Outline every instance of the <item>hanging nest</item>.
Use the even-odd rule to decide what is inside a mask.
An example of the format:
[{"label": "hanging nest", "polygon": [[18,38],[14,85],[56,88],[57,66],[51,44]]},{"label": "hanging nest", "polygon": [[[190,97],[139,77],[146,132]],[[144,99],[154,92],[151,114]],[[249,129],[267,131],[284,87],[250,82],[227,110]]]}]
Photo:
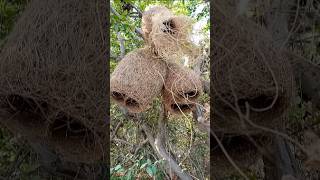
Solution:
[{"label": "hanging nest", "polygon": [[202,84],[201,80],[199,75],[197,74],[191,69],[175,64],[169,64],[167,70],[168,71],[167,76],[165,82],[165,88],[177,96],[182,96],[180,97],[191,101],[197,99],[202,92],[203,91]]},{"label": "hanging nest", "polygon": [[144,12],[143,13],[142,15],[141,28],[143,32],[143,36],[146,41],[150,40],[149,39],[149,34],[151,33],[152,29],[152,17],[153,17],[157,14],[161,16],[167,16],[172,17],[173,15],[173,14],[170,10],[165,7],[161,6],[155,6],[151,8]]},{"label": "hanging nest", "polygon": [[[234,163],[243,171],[250,168],[251,166],[256,164],[258,159],[263,155],[260,151],[263,146],[265,146],[272,142],[269,138],[262,136],[256,136],[250,137],[243,135],[245,136],[221,137],[219,139],[223,146],[226,151]],[[211,166],[212,170],[217,178],[221,178],[239,173],[231,163],[228,159],[216,140],[212,137],[214,143],[209,145],[213,147],[210,153],[211,159],[210,157]]]},{"label": "hanging nest", "polygon": [[141,112],[147,110],[150,106],[155,97],[159,95],[163,86],[166,75],[166,64],[155,56],[151,51],[149,47],[139,49],[135,50],[127,54],[121,61],[118,65],[113,73],[110,81],[111,87],[111,96],[114,101],[118,104],[127,108],[129,112],[136,113]]},{"label": "hanging nest", "polygon": [[214,20],[213,46],[212,56],[213,62],[213,96],[213,106],[215,109],[213,126],[216,131],[231,133],[243,134],[243,132],[248,132],[257,133],[261,132],[261,128],[257,128],[256,125],[272,128],[281,127],[284,122],[282,117],[290,105],[294,89],[294,80],[291,67],[286,57],[273,47],[272,39],[266,30],[245,18],[241,17],[234,18],[227,16],[217,8]]},{"label": "hanging nest", "polygon": [[[0,123],[4,125],[17,136],[17,132],[27,139],[43,139],[44,143],[52,144],[50,140],[58,138],[51,128],[58,121],[65,124],[71,124],[68,128],[75,129],[79,126],[83,129],[92,133],[92,141],[97,144],[101,144],[102,149],[106,149],[107,133],[104,129],[107,125],[106,120],[108,114],[107,110],[107,82],[108,72],[106,71],[105,50],[107,40],[105,31],[107,22],[104,11],[107,7],[103,1],[71,0],[62,1],[58,0],[33,0],[27,6],[8,38],[1,51],[0,70],[0,106],[2,111],[9,114],[10,120],[1,119]],[[76,147],[80,150],[84,147],[80,143],[68,143],[68,141],[56,141],[53,148],[67,149]],[[89,162],[93,159],[104,159],[105,153],[95,154],[89,151],[84,151],[79,158],[84,157],[81,161]],[[85,136],[81,133],[71,135],[76,139],[80,139]],[[61,152],[61,156],[66,159],[74,155]],[[60,132],[67,137],[67,129],[65,133]],[[62,113],[64,118],[60,119]]]},{"label": "hanging nest", "polygon": [[165,61],[177,63],[181,63],[182,58],[189,55],[190,63],[193,63],[200,53],[198,48],[191,41],[192,21],[189,17],[181,15],[174,15],[171,11],[164,7],[157,6],[150,9],[143,14],[142,21],[142,29],[144,33],[144,37],[147,44],[151,46],[154,52]]},{"label": "hanging nest", "polygon": [[168,110],[171,114],[176,115],[186,114],[191,112],[195,109],[195,105],[196,101],[195,100],[193,101],[188,100],[180,96],[178,96],[169,91],[165,89],[164,88],[162,93],[163,99],[163,103],[166,110],[167,112]]},{"label": "hanging nest", "polygon": [[163,91],[163,99],[166,109],[172,113],[175,114],[187,113],[193,110],[197,101],[197,99],[203,91],[202,84],[201,80],[199,75],[198,75],[192,70],[188,68],[180,66],[176,64],[168,64],[168,70],[167,76],[165,82],[165,87]]}]

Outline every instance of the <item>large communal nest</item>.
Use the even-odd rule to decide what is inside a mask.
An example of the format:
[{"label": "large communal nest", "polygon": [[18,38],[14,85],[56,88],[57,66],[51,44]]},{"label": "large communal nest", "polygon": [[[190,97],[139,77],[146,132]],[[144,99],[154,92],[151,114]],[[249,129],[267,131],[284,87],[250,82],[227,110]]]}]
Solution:
[{"label": "large communal nest", "polygon": [[262,130],[257,126],[263,126],[272,128],[279,127],[283,124],[282,117],[290,105],[293,92],[294,80],[291,67],[286,57],[277,50],[272,44],[272,39],[266,30],[247,19],[241,16],[237,17],[229,16],[216,9],[216,13],[214,17],[213,49],[212,53],[213,65],[213,98],[214,115],[213,120],[213,124],[215,131],[221,131],[229,133],[258,132]]},{"label": "large communal nest", "polygon": [[107,21],[104,17],[106,7],[105,2],[96,0],[91,1],[83,0],[33,0],[28,5],[15,26],[1,52],[0,67],[0,106],[5,116],[0,122],[15,134],[19,134],[29,140],[39,139],[51,146],[65,159],[72,161],[90,162],[105,158],[107,135],[105,128],[107,116],[107,76],[105,55],[107,41],[105,32]]},{"label": "large communal nest", "polygon": [[161,6],[156,6],[144,12],[142,18],[142,28],[144,35],[145,42],[152,47],[154,52],[165,61],[170,62],[176,63],[180,63],[181,59],[185,56],[189,56],[190,62],[191,64],[199,54],[199,50],[191,41],[192,21],[189,17],[182,15],[176,15],[166,8]]},{"label": "large communal nest", "polygon": [[111,87],[111,96],[114,101],[118,104],[127,108],[131,112],[135,113],[144,111],[151,107],[151,104],[155,97],[159,95],[163,87],[167,71],[165,62],[162,61],[153,54],[149,47],[145,47],[133,51],[127,54],[121,61],[118,65],[113,73],[110,81]]}]

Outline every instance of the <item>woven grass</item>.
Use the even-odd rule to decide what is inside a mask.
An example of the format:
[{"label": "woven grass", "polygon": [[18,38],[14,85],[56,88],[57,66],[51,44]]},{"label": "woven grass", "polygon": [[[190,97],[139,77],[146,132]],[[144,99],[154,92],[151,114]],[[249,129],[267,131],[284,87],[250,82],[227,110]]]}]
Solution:
[{"label": "woven grass", "polygon": [[139,49],[135,50],[127,54],[121,61],[118,65],[113,73],[110,81],[111,87],[111,96],[114,101],[121,106],[127,107],[128,111],[135,113],[140,112],[147,110],[150,106],[155,97],[159,95],[163,86],[166,75],[166,64],[155,56],[151,51],[149,47]]},{"label": "woven grass", "polygon": [[[283,116],[290,105],[294,90],[294,80],[291,67],[286,57],[275,48],[271,37],[266,30],[247,19],[243,17],[234,18],[234,16],[225,12],[220,10],[216,5],[216,13],[213,20],[215,29],[213,35],[213,44],[214,48],[212,53],[213,65],[213,79],[212,83],[214,84],[213,95],[215,112],[213,117],[215,130],[230,133],[241,133],[250,131],[253,133],[262,131],[255,127],[251,124],[272,128],[277,128],[283,125]],[[221,2],[219,2],[223,5],[228,6]]]},{"label": "woven grass", "polygon": [[141,24],[141,28],[143,32],[143,36],[146,41],[150,40],[149,39],[149,34],[151,33],[152,29],[152,17],[153,17],[157,14],[161,16],[166,15],[171,17],[173,14],[170,10],[165,7],[161,6],[155,6],[151,8],[144,12],[143,12]]},{"label": "woven grass", "polygon": [[[256,163],[258,158],[262,155],[260,151],[263,146],[267,145],[271,141],[267,138],[262,136],[254,136],[250,139],[246,136],[236,136],[230,137],[220,138],[220,141],[223,145],[226,151],[234,163],[243,171],[249,168]],[[215,139],[213,144],[211,144],[212,150],[210,154],[211,158],[210,162],[212,171],[214,171],[216,176],[221,178],[224,177],[229,176],[232,174],[239,174],[235,168],[228,159]]]},{"label": "woven grass", "polygon": [[165,87],[163,91],[163,101],[167,110],[174,114],[188,113],[194,109],[197,99],[202,92],[203,91],[202,87],[202,83],[200,79],[200,76],[196,74],[193,70],[176,64],[168,64],[167,69],[167,76],[165,82]]},{"label": "woven grass", "polygon": [[186,114],[192,112],[195,108],[195,106],[196,100],[192,101],[186,99],[180,96],[177,96],[171,92],[165,89],[163,89],[162,93],[163,99],[163,103],[166,111],[170,112],[173,115],[179,115]]},{"label": "woven grass", "polygon": [[154,52],[165,61],[177,63],[181,63],[181,59],[185,56],[190,56],[190,63],[193,63],[199,54],[199,49],[192,43],[190,38],[192,29],[192,21],[189,17],[182,15],[176,15],[166,8],[161,6],[157,6],[150,9],[144,13],[142,19],[142,30],[143,30],[146,43],[152,47]]},{"label": "woven grass", "polygon": [[[68,138],[66,134],[74,129],[91,133],[84,135],[75,135],[78,139],[87,136],[93,136],[92,140],[96,144],[100,144],[105,149],[106,133],[103,129],[106,124],[107,111],[106,92],[105,90],[108,74],[105,70],[105,51],[106,35],[104,31],[107,20],[103,18],[106,7],[104,2],[96,0],[91,1],[83,0],[33,0],[28,5],[15,26],[1,52],[0,69],[0,108],[13,116],[17,114],[23,114],[20,121],[0,121],[15,134],[15,129],[26,138],[43,136],[45,142],[50,144],[52,139],[56,138],[50,127],[63,117],[63,125],[70,125],[73,120],[78,124],[65,127],[63,134]],[[68,141],[57,141],[53,146],[54,150],[60,147],[66,151],[76,148],[83,149],[82,144]],[[90,161],[90,159],[103,159],[105,155],[84,151],[81,156],[88,157],[81,161]],[[61,152],[62,156],[67,159],[73,154]],[[33,123],[34,119],[40,122],[38,126]],[[11,97],[19,98],[19,104]],[[27,126],[31,122],[33,127]]]}]

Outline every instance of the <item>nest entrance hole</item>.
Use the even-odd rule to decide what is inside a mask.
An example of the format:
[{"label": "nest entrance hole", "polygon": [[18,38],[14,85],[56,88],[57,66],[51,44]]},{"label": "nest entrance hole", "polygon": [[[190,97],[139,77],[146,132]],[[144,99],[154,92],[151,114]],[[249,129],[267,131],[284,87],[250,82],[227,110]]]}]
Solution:
[{"label": "nest entrance hole", "polygon": [[94,133],[82,123],[64,115],[60,117],[53,122],[50,126],[51,136],[56,139],[68,139],[84,141],[86,145],[92,144],[94,141]]},{"label": "nest entrance hole", "polygon": [[174,23],[172,19],[170,20],[164,21],[163,24],[165,27],[164,29],[161,30],[165,33],[168,33],[172,35],[175,34],[174,29],[176,28]]},{"label": "nest entrance hole", "polygon": [[131,108],[139,108],[139,103],[135,100],[132,98],[128,98],[125,102],[126,106],[130,107]]},{"label": "nest entrance hole", "polygon": [[111,93],[113,98],[118,101],[123,101],[126,95],[122,93],[114,91]]},{"label": "nest entrance hole", "polygon": [[260,96],[254,98],[248,99],[239,99],[238,102],[239,106],[245,109],[245,104],[247,101],[249,105],[254,108],[265,108],[271,105],[275,97],[268,96],[264,95],[260,95]]},{"label": "nest entrance hole", "polygon": [[192,104],[172,104],[171,107],[175,112],[181,112],[179,111],[185,112],[190,110],[193,109],[194,105]]}]

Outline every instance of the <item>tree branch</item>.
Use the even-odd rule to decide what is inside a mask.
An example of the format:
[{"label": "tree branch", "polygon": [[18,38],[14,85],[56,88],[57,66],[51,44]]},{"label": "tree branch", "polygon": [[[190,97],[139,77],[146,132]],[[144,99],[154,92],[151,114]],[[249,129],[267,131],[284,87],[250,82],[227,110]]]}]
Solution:
[{"label": "tree branch", "polygon": [[166,171],[170,176],[172,179],[174,176],[173,171],[180,179],[187,180],[192,180],[191,176],[183,172],[183,171],[175,160],[169,156],[164,147],[163,144],[165,142],[165,138],[166,118],[166,114],[164,110],[163,106],[162,106],[158,123],[158,132],[156,138],[153,137],[151,129],[145,124],[142,125],[142,128],[145,133],[150,144],[156,153],[159,158],[164,160],[167,164],[166,169]]},{"label": "tree branch", "polygon": [[193,114],[193,119],[196,120],[198,125],[200,129],[207,132],[208,133],[210,133],[210,121],[207,121],[204,116],[203,114],[202,107],[198,105],[196,105],[196,109],[192,112]]},{"label": "tree branch", "polygon": [[[112,13],[118,17],[121,18],[120,14],[111,6],[110,8]],[[135,31],[138,35],[139,37],[143,37],[142,34],[143,34],[141,30],[142,29],[140,29],[136,27],[135,30]]]},{"label": "tree branch", "polygon": [[126,52],[125,48],[124,41],[123,37],[122,37],[120,32],[117,32],[117,37],[119,42],[120,48],[120,55],[117,59],[119,62],[125,55],[125,50]]}]

